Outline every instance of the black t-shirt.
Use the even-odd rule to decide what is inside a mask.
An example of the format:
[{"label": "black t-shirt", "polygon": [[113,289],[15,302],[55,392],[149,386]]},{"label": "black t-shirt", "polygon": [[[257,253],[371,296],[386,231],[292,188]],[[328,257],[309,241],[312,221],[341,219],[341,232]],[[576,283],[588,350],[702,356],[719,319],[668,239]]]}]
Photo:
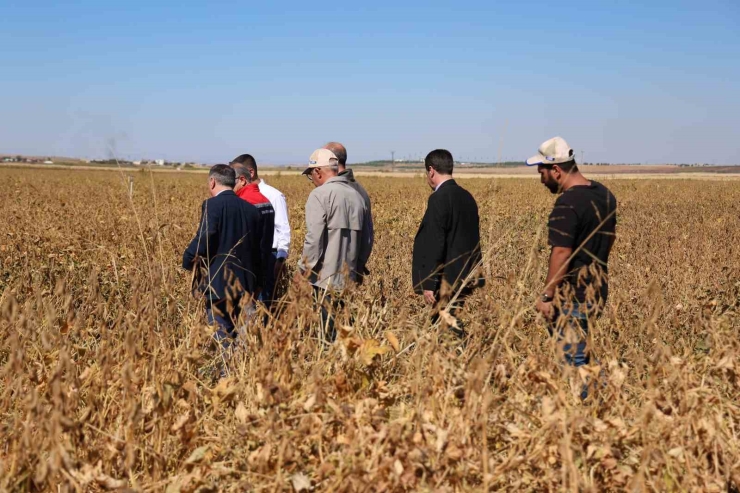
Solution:
[{"label": "black t-shirt", "polygon": [[549,218],[549,236],[548,241],[551,246],[572,248],[575,253],[569,265],[560,292],[567,297],[574,296],[581,303],[587,302],[599,304],[606,300],[608,293],[608,257],[615,239],[617,201],[614,195],[604,185],[592,180],[590,185],[573,186],[559,196]]}]

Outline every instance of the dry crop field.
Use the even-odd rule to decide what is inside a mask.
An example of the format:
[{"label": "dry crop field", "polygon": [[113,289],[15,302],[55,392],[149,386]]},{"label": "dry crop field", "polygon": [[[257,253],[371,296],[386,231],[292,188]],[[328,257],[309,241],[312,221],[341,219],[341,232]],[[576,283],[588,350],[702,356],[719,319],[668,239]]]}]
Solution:
[{"label": "dry crop field", "polygon": [[[338,343],[325,347],[316,338],[317,317],[305,286],[289,286],[279,317],[249,328],[228,379],[216,380],[202,305],[190,296],[190,277],[179,268],[182,252],[195,231],[205,191],[205,175],[152,174],[146,171],[57,171],[2,169],[0,181],[0,491],[378,491],[561,490],[594,491],[731,491],[740,484],[740,319],[740,189],[735,182],[676,180],[616,180],[607,182],[620,200],[618,238],[611,260],[611,291],[607,311],[594,327],[589,343],[598,362],[578,373],[560,366],[545,326],[532,309],[544,277],[547,250],[545,224],[554,197],[535,180],[497,179],[461,180],[479,201],[487,286],[475,294],[462,314],[472,335],[464,346],[447,336],[444,328],[430,325],[427,309],[410,288],[411,245],[429,193],[422,179],[362,177],[374,203],[376,239],[367,285],[348,295]],[[291,269],[300,253],[304,202],[312,186],[300,176],[274,176],[266,180],[287,194],[293,228]],[[576,397],[582,379],[602,375],[585,404]]]}]

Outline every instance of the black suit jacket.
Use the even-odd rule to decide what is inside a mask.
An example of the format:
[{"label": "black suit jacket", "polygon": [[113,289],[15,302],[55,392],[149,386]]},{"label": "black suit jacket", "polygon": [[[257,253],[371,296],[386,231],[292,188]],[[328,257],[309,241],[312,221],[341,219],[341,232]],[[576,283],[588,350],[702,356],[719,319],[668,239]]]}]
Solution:
[{"label": "black suit jacket", "polygon": [[[447,180],[429,197],[427,209],[414,241],[412,268],[412,280],[415,292],[420,294],[425,290],[438,292],[444,279],[456,290],[481,259],[478,207],[472,195],[453,180]],[[465,287],[465,292],[485,284],[482,278],[476,278],[468,281]]]},{"label": "black suit jacket", "polygon": [[240,297],[244,292],[253,293],[263,286],[260,241],[260,231],[261,217],[256,207],[237,197],[233,191],[227,190],[203,202],[200,226],[195,236],[183,254],[183,269],[193,270],[196,256],[203,258],[208,266],[209,277],[201,281],[199,288],[210,300],[217,300]]}]

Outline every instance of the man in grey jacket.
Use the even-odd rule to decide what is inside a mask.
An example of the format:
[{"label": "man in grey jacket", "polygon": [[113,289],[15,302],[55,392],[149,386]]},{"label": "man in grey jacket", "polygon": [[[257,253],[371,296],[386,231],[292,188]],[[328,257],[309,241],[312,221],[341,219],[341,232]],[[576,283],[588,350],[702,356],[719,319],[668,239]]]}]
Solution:
[{"label": "man in grey jacket", "polygon": [[306,203],[306,233],[302,257],[298,265],[300,271],[314,287],[317,298],[321,302],[322,324],[327,339],[333,340],[335,336],[334,323],[328,307],[336,309],[341,303],[332,301],[332,295],[342,291],[350,284],[358,282],[365,270],[370,253],[371,244],[363,237],[368,234],[366,220],[367,212],[365,201],[344,176],[338,176],[338,158],[328,149],[318,149],[311,155],[307,169],[303,172],[316,188],[311,192]]},{"label": "man in grey jacket", "polygon": [[[338,142],[329,142],[323,147],[334,153],[338,161],[338,176],[347,178],[350,184],[362,197],[366,205],[365,228],[366,234],[363,235],[363,241],[368,243],[368,257],[371,253],[374,241],[374,227],[371,209],[371,203],[369,195],[363,186],[356,180],[352,169],[346,167],[347,157],[347,151],[344,145]],[[360,274],[370,274],[366,270]],[[361,282],[362,278],[360,277],[357,282]]]}]

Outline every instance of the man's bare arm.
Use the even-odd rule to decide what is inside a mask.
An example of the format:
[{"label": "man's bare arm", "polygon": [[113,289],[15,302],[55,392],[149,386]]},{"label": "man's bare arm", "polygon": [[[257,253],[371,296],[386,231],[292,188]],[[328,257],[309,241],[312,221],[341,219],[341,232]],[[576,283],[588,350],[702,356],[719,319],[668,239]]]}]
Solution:
[{"label": "man's bare arm", "polygon": [[549,297],[553,297],[556,289],[561,283],[567,271],[567,264],[572,252],[572,248],[562,247],[552,247],[549,262],[548,272],[543,293]]}]

